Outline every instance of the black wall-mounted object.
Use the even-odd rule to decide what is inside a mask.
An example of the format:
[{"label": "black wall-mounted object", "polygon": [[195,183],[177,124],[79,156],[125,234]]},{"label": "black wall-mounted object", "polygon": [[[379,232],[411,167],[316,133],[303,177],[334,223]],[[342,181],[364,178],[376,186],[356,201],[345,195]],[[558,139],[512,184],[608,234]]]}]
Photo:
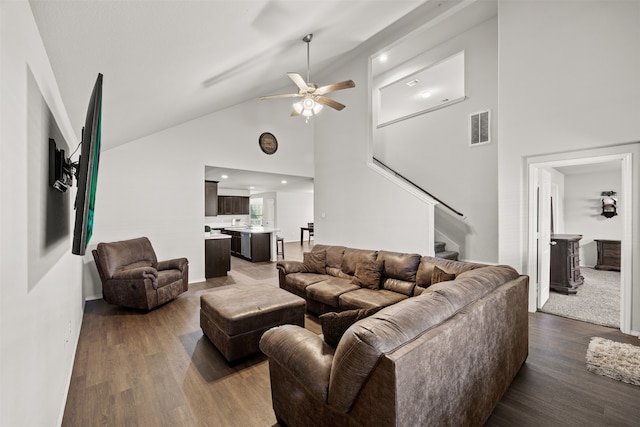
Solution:
[{"label": "black wall-mounted object", "polygon": [[65,151],[61,149],[58,149],[54,139],[49,137],[49,185],[59,191],[64,193],[72,184],[72,165],[69,159],[65,157]]}]

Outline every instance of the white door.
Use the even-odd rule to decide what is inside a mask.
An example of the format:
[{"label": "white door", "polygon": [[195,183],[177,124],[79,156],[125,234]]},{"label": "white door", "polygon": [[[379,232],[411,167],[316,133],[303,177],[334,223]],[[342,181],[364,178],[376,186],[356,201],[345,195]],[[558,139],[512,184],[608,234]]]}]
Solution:
[{"label": "white door", "polygon": [[549,298],[550,286],[550,260],[551,244],[556,242],[551,242],[551,177],[550,172],[541,168],[538,171],[538,207],[537,211],[538,223],[537,237],[538,235],[538,276],[539,280],[538,301],[538,308],[542,308]]},{"label": "white door", "polygon": [[263,227],[275,227],[275,200],[271,198],[264,199],[263,214]]}]

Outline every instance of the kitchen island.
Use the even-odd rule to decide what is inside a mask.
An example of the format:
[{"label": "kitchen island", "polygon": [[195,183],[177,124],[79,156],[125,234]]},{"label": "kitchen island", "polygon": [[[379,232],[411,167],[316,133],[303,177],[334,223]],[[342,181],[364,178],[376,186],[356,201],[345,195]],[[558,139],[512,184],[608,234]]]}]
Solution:
[{"label": "kitchen island", "polygon": [[232,255],[254,262],[260,262],[277,261],[276,242],[276,233],[280,230],[272,227],[242,226],[222,228],[222,233],[231,236],[231,243],[230,251]]}]

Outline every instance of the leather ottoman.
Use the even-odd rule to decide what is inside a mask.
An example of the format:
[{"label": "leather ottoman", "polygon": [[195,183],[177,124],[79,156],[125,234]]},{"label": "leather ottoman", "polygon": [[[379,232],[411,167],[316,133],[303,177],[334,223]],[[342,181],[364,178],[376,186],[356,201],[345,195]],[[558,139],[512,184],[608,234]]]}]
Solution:
[{"label": "leather ottoman", "polygon": [[259,351],[259,341],[263,333],[272,327],[287,324],[292,324],[304,327],[304,318],[306,307],[305,300],[287,291],[265,284],[253,284],[249,285],[230,285],[215,289],[201,296],[200,325],[204,333],[212,342],[229,362]]}]

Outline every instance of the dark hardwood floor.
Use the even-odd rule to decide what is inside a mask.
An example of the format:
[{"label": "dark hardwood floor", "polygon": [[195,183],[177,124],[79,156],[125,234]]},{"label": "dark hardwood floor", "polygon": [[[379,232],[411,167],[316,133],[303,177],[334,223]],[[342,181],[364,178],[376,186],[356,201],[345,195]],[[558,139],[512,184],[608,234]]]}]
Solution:
[{"label": "dark hardwood floor", "polygon": [[[232,269],[228,276],[190,285],[189,291],[171,302],[148,313],[112,306],[101,300],[87,302],[62,426],[274,426],[276,422],[271,406],[267,358],[262,355],[251,356],[230,366],[202,332],[199,326],[199,296],[213,288],[235,283],[262,283],[266,286],[277,286],[277,274],[274,263],[251,263],[232,257]],[[589,340],[593,335],[640,346],[640,340],[615,330],[542,313],[530,314],[529,358],[485,425],[492,426],[640,426],[640,388],[590,373],[585,368],[585,355]],[[286,244],[286,259],[302,259],[302,252],[310,247],[293,242]],[[307,316],[305,327],[320,334],[317,317]]]}]

